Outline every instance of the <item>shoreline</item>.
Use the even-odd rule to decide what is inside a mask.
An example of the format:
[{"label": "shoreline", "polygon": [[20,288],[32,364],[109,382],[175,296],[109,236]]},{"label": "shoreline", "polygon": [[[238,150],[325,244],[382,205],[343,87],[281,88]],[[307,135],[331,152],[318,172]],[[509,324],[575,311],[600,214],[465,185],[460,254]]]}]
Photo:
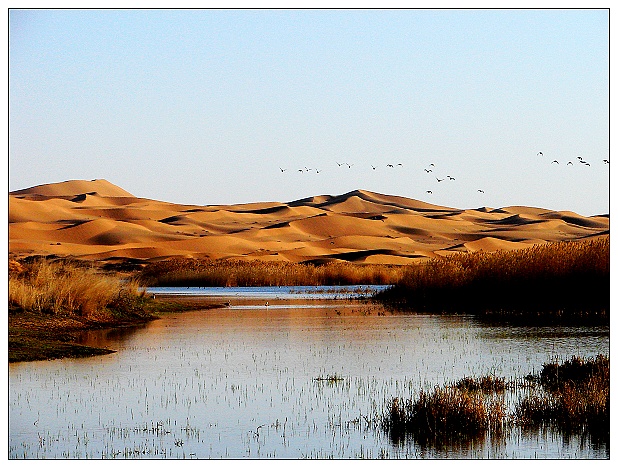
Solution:
[{"label": "shoreline", "polygon": [[162,299],[153,299],[144,310],[146,314],[140,317],[117,319],[108,319],[101,321],[83,319],[79,317],[47,315],[28,311],[9,311],[8,340],[8,356],[9,364],[15,363],[70,358],[90,357],[114,353],[116,350],[86,346],[78,343],[80,333],[90,330],[118,329],[143,325],[158,318],[166,313],[184,312],[192,310],[217,308],[224,306],[219,303],[206,303],[194,297],[183,298],[179,296]]}]

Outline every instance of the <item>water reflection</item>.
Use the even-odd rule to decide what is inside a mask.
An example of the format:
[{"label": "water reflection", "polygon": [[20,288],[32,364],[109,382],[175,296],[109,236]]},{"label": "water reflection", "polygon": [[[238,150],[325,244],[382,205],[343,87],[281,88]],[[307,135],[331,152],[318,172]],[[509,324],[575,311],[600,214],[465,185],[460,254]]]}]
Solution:
[{"label": "water reflection", "polygon": [[158,295],[174,295],[210,297],[239,298],[250,299],[260,298],[269,299],[345,299],[368,297],[389,287],[388,285],[355,285],[353,286],[283,286],[261,287],[154,287],[148,288],[147,293]]},{"label": "water reflection", "polygon": [[100,348],[106,348],[111,343],[117,344],[125,342],[131,339],[134,334],[142,330],[146,327],[146,324],[138,324],[138,325],[123,327],[109,329],[89,330],[81,332],[77,338],[77,343],[82,345]]},{"label": "water reflection", "polygon": [[[607,458],[606,446],[563,438],[550,431],[534,435],[515,431],[500,437],[473,438],[464,444],[437,447],[415,441],[393,441],[374,424],[390,397],[408,398],[419,391],[469,376],[490,374],[516,378],[541,369],[542,364],[556,358],[609,354],[609,327],[594,329],[572,327],[538,333],[516,327],[489,327],[469,317],[390,313],[377,305],[337,300],[269,299],[269,307],[264,307],[263,298],[230,297],[233,307],[172,314],[134,329],[89,334],[84,343],[119,350],[113,354],[89,358],[9,365],[9,458],[262,458]],[[337,375],[332,381],[317,379]]]}]

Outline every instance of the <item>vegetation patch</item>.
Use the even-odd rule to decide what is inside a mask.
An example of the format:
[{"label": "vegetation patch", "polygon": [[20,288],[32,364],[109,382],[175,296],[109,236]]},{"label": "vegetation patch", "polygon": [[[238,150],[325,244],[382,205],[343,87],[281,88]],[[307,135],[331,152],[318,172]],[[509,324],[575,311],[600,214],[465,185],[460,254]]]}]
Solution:
[{"label": "vegetation patch", "polygon": [[507,388],[508,384],[505,378],[490,375],[477,378],[471,377],[464,377],[455,383],[454,387],[460,390],[467,391],[481,391],[486,393],[499,392],[504,392]]},{"label": "vegetation patch", "polygon": [[119,320],[138,317],[146,318],[144,311],[144,303],[146,299],[145,290],[140,288],[136,281],[122,279],[118,276],[103,273],[94,268],[85,268],[69,261],[50,261],[42,259],[25,266],[22,271],[10,273],[8,293],[9,297],[9,308],[10,312],[30,311],[45,315],[76,317],[97,322],[115,322]]},{"label": "vegetation patch", "polygon": [[575,357],[561,364],[555,363],[545,364],[539,376],[534,376],[546,392],[529,395],[517,404],[515,416],[520,425],[538,427],[554,427],[567,432],[581,432],[593,435],[609,434],[610,421],[609,416],[609,359],[601,354],[592,360]]},{"label": "vegetation patch", "polygon": [[609,238],[590,241],[551,243],[514,251],[458,253],[422,264],[407,267],[394,287],[377,294],[375,298],[394,307],[436,313],[473,313],[489,319],[520,319],[529,323],[531,317],[535,319],[535,323],[576,320],[592,322],[608,323],[610,291],[609,272]]},{"label": "vegetation patch", "polygon": [[330,374],[326,376],[325,377],[321,376],[315,378],[314,380],[320,382],[325,382],[329,384],[335,384],[339,382],[343,382],[345,380],[343,377],[336,374],[332,374],[331,376]]},{"label": "vegetation patch", "polygon": [[382,285],[393,284],[401,278],[404,267],[387,265],[360,265],[347,262],[332,262],[323,264],[230,260],[170,259],[153,263],[145,267],[138,277],[141,282],[150,286],[238,287],[251,286],[322,286],[375,284]]},{"label": "vegetation patch", "polygon": [[421,391],[417,398],[392,398],[380,419],[382,430],[386,432],[393,443],[400,444],[411,439],[421,446],[437,448],[469,444],[487,437],[501,437],[507,430],[517,427],[528,429],[552,428],[567,434],[577,434],[591,437],[598,441],[608,442],[610,425],[609,412],[609,358],[599,355],[594,359],[573,358],[560,364],[552,363],[545,364],[539,375],[527,376],[521,384],[527,390],[511,412],[507,411],[504,395],[505,390],[517,387],[493,376],[460,379],[455,385],[434,388],[433,392]]},{"label": "vegetation patch", "polygon": [[83,346],[78,343],[78,337],[82,330],[132,325],[154,319],[154,314],[161,306],[146,295],[136,281],[103,272],[80,262],[39,258],[28,262],[10,262],[8,291],[9,301],[9,362],[26,361],[67,357],[81,357],[110,353],[110,350]]},{"label": "vegetation patch", "polygon": [[394,443],[400,443],[410,436],[422,446],[440,446],[464,443],[477,438],[489,430],[500,431],[504,423],[504,418],[506,413],[504,399],[500,398],[486,398],[483,394],[454,387],[448,388],[441,388],[437,387],[431,392],[421,391],[417,399],[401,400],[397,398],[392,399],[383,421],[382,426]]}]

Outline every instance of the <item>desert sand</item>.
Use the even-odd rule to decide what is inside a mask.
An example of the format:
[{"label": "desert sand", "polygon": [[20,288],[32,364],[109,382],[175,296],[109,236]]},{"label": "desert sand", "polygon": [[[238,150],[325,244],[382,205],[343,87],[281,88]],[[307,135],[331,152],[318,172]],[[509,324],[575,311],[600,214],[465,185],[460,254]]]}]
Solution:
[{"label": "desert sand", "polygon": [[286,203],[274,202],[212,206],[182,205],[136,197],[104,179],[90,181],[76,180],[37,186],[9,193],[9,255],[16,259],[32,255],[54,255],[106,261],[129,259],[148,261],[173,257],[255,259],[270,261],[349,261],[358,263],[407,264],[455,252],[492,251],[503,249],[518,249],[545,242],[576,241],[609,235],[609,215],[586,217],[570,212],[518,206],[497,208],[459,209],[435,205],[412,199],[358,190],[338,196],[320,195]]}]

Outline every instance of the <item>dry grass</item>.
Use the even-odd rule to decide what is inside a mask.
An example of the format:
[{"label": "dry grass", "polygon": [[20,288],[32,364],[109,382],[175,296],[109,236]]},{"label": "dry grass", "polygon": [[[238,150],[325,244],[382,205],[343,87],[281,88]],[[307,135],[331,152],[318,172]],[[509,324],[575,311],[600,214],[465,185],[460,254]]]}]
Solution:
[{"label": "dry grass", "polygon": [[505,378],[488,375],[477,378],[471,377],[464,377],[455,383],[454,387],[460,390],[475,391],[480,391],[485,393],[500,392],[504,392],[507,388],[508,385]]},{"label": "dry grass", "polygon": [[319,286],[334,285],[383,284],[393,284],[401,278],[403,267],[383,265],[361,265],[345,262],[334,262],[321,265],[278,262],[222,260],[172,259],[148,265],[139,276],[140,280],[151,286],[296,286],[314,285]]},{"label": "dry grass", "polygon": [[110,308],[120,312],[126,312],[135,307],[135,302],[143,297],[144,293],[134,280],[124,281],[119,277],[101,273],[93,268],[84,268],[68,262],[54,262],[46,260],[38,260],[21,270],[10,273],[8,292],[10,309],[57,315],[73,315],[94,320],[99,315],[108,313]]},{"label": "dry grass", "polygon": [[558,317],[582,314],[588,315],[593,314],[607,318],[609,310],[609,238],[590,241],[557,243],[538,245],[525,249],[514,251],[463,253],[439,259],[434,259],[422,265],[408,267],[396,286],[379,295],[379,299],[397,306],[421,311],[438,312],[505,313],[534,313],[553,314]]},{"label": "dry grass", "polygon": [[481,393],[452,387],[441,388],[437,387],[430,393],[422,390],[417,399],[401,400],[395,397],[390,403],[387,413],[383,419],[383,428],[389,435],[393,442],[402,442],[409,436],[413,437],[418,444],[439,446],[447,444],[458,444],[473,440],[483,436],[488,431],[497,432],[501,431],[506,419],[506,412],[504,400],[498,397],[488,398]]},{"label": "dry grass", "polygon": [[421,391],[418,397],[405,400],[398,398],[390,400],[385,413],[381,416],[382,428],[394,443],[402,443],[410,437],[421,446],[444,447],[470,444],[487,436],[500,437],[510,428],[517,426],[528,428],[551,427],[565,433],[589,435],[598,440],[609,440],[609,360],[606,356],[600,355],[593,359],[574,358],[561,364],[553,363],[544,364],[541,374],[530,380],[539,385],[526,385],[527,392],[516,404],[512,414],[507,411],[504,396],[507,389],[517,387],[507,385],[504,379],[491,376],[476,378],[464,377],[453,385],[435,388],[432,392]]},{"label": "dry grass", "polygon": [[546,392],[538,392],[526,397],[517,405],[515,417],[519,424],[523,426],[553,426],[565,431],[571,432],[575,431],[593,433],[609,434],[609,360],[606,356],[600,355],[595,358],[586,360],[576,357],[561,364],[555,363],[545,364],[538,380]]}]

